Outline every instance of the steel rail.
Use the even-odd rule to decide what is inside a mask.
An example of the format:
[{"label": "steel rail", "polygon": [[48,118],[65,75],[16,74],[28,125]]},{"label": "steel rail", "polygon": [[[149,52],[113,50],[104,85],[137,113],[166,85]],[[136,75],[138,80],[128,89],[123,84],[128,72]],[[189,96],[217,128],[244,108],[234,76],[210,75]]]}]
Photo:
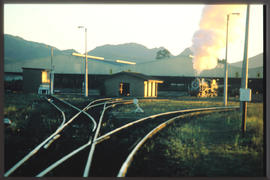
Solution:
[{"label": "steel rail", "polygon": [[[118,103],[121,104],[119,103],[124,104],[131,104],[132,102],[128,100],[115,100],[113,101],[108,101],[107,104],[114,104]],[[86,109],[89,110],[91,108],[102,105],[104,105],[104,103],[98,103],[100,104],[96,104],[89,107]]]},{"label": "steel rail", "polygon": [[[4,174],[4,177],[8,177],[11,174],[17,169],[25,162],[31,157],[39,151],[41,147],[45,145],[47,142],[53,138],[67,126],[83,111],[80,111],[75,115],[67,122],[60,127],[53,133],[38,145],[24,157],[19,161]],[[104,99],[98,99],[89,103],[84,109],[91,107],[92,104],[96,102],[104,100]],[[106,99],[108,98],[104,98]]]},{"label": "steel rail", "polygon": [[152,119],[154,118],[163,116],[171,114],[180,113],[185,113],[195,111],[199,111],[215,109],[225,109],[236,108],[240,108],[237,106],[229,106],[225,107],[221,106],[223,107],[215,107],[203,108],[187,109],[175,111],[173,111],[162,113],[157,114],[146,117],[140,119],[126,124],[107,133],[101,136],[94,141],[97,143],[97,144],[101,142],[106,139],[107,139],[113,134],[117,132],[133,125],[139,123],[148,119]]},{"label": "steel rail", "polygon": [[93,139],[93,144],[92,142],[91,148],[89,153],[87,162],[84,170],[83,177],[88,177],[90,170],[92,159],[94,152],[96,143],[95,139],[96,140],[99,133],[100,129],[104,114],[107,109],[115,106],[115,104],[111,105],[106,107],[106,103],[107,104],[105,101],[104,106],[104,107],[101,115],[99,121],[97,129]]},{"label": "steel rail", "polygon": [[[66,119],[64,111],[62,110],[57,106],[50,100],[47,98],[45,99],[59,111],[61,112],[63,118],[62,122],[58,128],[56,129],[58,129],[63,126],[66,121]],[[53,137],[52,138],[48,143],[44,145],[44,148],[47,149],[59,136],[59,134],[57,134]]]},{"label": "steel rail", "polygon": [[92,128],[92,133],[96,128],[97,124],[93,117],[83,110],[82,110],[67,102],[62,99],[56,97],[51,95],[53,97],[66,104],[72,107],[80,112],[85,114],[86,116],[90,118],[94,125],[93,130]]},{"label": "steel rail", "polygon": [[90,146],[92,141],[90,139],[90,141],[76,149],[70,153],[66,155],[54,163],[52,164],[47,168],[41,172],[37,175],[35,176],[38,177],[42,177],[55,168],[73,156],[89,146],[89,144]]},{"label": "steel rail", "polygon": [[221,111],[232,110],[230,109],[224,108],[226,109],[218,109],[206,110],[202,112],[196,111],[198,112],[193,112],[186,114],[184,114],[171,118],[168,120],[160,124],[153,129],[145,136],[143,138],[132,150],[131,152],[126,159],[122,165],[118,173],[117,177],[125,177],[128,169],[136,153],[143,144],[151,137],[162,129],[166,126],[171,123],[177,119],[186,117],[188,116],[192,116],[204,113],[207,113],[215,111]]},{"label": "steel rail", "polygon": [[[110,100],[113,98],[100,98],[102,99],[97,99],[93,101],[92,101],[82,110],[87,110],[91,108],[97,106],[95,105],[91,105],[99,101]],[[101,104],[101,103],[100,102],[100,104]]]},{"label": "steel rail", "polygon": [[[95,107],[101,105],[105,104],[104,103],[100,103],[95,105],[91,105],[94,103],[99,101],[110,100],[113,98],[101,98],[103,99],[98,99],[91,102],[85,107],[82,111],[85,111],[89,109],[90,108]],[[56,136],[59,134],[56,134],[45,146],[44,144],[44,148],[48,148],[50,145],[51,144],[60,136]],[[63,103],[65,103],[69,105],[69,106],[73,106],[73,108],[77,108],[76,107],[66,102]],[[56,98],[57,99],[61,101],[60,99]],[[58,108],[56,105],[54,106]],[[63,122],[62,125],[64,122],[63,120]],[[81,111],[79,112],[81,113]]]},{"label": "steel rail", "polygon": [[[91,143],[91,139],[89,139],[89,142],[83,145],[76,149],[72,152],[63,157],[57,161],[41,172],[35,177],[42,177],[55,168],[67,160],[74,155],[78,153],[82,150],[89,146]],[[86,108],[88,107],[88,109],[94,107],[98,106],[103,104],[104,106],[104,103],[100,103],[95,105],[90,106],[90,103]],[[113,98],[103,98],[105,99],[101,99],[95,100],[95,102],[99,101],[104,100],[108,100]],[[108,101],[108,103],[114,103],[109,101]],[[117,98],[116,102],[119,102]],[[92,105],[94,102],[94,101],[91,103]],[[113,105],[109,107],[115,106]]]},{"label": "steel rail", "polygon": [[50,100],[47,98],[46,99],[47,101],[54,106],[57,110],[61,112],[63,119],[63,120],[60,126],[61,126],[65,123],[66,119],[64,111],[62,110],[57,106]]},{"label": "steel rail", "polygon": [[[100,101],[112,99],[113,98],[101,98],[103,99],[98,99],[91,102],[85,107],[82,111],[85,111],[95,105],[91,105],[94,103]],[[49,147],[58,137],[56,136],[59,134],[56,134],[56,135],[52,137],[50,141],[45,145],[44,146],[45,149]],[[65,103],[70,106],[73,106],[73,108],[77,108],[76,107],[68,103],[64,102]],[[98,106],[103,104],[105,103],[101,103],[96,105],[94,106]],[[53,97],[59,100],[60,102],[61,100],[59,98]],[[52,102],[47,99],[51,104]],[[58,108],[55,104],[54,106]],[[62,126],[64,122],[63,120],[62,124]],[[80,111],[79,111],[80,114],[82,112]],[[59,129],[61,127],[60,125]],[[94,127],[93,130],[94,132]],[[63,111],[62,113],[64,113]]]}]

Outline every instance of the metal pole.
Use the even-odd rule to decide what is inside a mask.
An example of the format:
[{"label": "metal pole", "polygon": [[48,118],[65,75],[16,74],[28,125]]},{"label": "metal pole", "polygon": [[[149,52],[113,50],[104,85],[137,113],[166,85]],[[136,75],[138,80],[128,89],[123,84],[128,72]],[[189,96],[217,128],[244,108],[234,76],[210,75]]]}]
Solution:
[{"label": "metal pole", "polygon": [[231,14],[227,14],[227,21],[226,36],[226,47],[225,60],[224,69],[225,67],[224,72],[224,106],[227,106],[227,91],[228,87],[227,89],[228,79],[228,66],[227,62],[228,46],[228,31],[229,19],[229,15]]},{"label": "metal pole", "polygon": [[54,78],[54,74],[53,61],[53,47],[51,47],[51,77],[50,88],[50,92],[51,90],[50,94],[53,94]]},{"label": "metal pole", "polygon": [[[245,90],[248,86],[248,44],[249,26],[249,16],[250,6],[248,3],[247,7],[246,16],[246,22],[245,37],[244,54],[243,62],[242,67],[242,75],[241,84],[241,88],[245,88]],[[243,134],[246,130],[246,126],[247,108],[247,102],[245,101],[241,101],[240,104],[240,109],[242,116],[242,122],[241,126]]]},{"label": "metal pole", "polygon": [[85,28],[85,97],[88,97],[88,71],[87,56],[87,28]]}]

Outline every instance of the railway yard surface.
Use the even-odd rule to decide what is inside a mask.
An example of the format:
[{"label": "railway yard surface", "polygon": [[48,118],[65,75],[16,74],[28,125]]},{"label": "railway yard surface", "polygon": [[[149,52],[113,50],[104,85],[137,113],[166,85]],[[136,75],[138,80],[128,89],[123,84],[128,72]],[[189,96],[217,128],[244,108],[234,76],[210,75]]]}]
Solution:
[{"label": "railway yard surface", "polygon": [[241,117],[239,111],[239,102],[237,98],[229,98],[228,107],[223,107],[222,97],[200,98],[185,96],[174,98],[138,98],[138,104],[142,111],[138,110],[133,98],[106,98],[94,96],[86,98],[81,95],[69,94],[59,94],[52,96],[47,95],[39,96],[35,94],[17,94],[7,93],[5,96],[4,117],[12,122],[4,126],[4,136],[4,172],[6,177],[119,177],[154,177],[207,176],[264,176],[265,169],[264,154],[264,109],[262,98],[258,97],[252,102],[248,103],[247,128],[245,135],[241,131]]}]

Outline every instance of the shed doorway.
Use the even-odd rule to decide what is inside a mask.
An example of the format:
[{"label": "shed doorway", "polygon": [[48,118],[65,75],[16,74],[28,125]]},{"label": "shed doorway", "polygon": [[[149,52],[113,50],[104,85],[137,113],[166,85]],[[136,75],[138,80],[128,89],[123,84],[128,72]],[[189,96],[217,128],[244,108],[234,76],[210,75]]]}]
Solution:
[{"label": "shed doorway", "polygon": [[128,83],[123,83],[121,82],[119,86],[119,95],[122,96],[130,96],[130,84]]}]

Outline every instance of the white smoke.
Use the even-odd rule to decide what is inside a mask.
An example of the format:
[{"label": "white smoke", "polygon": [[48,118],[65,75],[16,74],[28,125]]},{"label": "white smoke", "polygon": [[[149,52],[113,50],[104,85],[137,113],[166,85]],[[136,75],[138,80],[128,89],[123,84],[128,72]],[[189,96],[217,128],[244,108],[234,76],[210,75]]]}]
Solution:
[{"label": "white smoke", "polygon": [[229,34],[228,39],[231,44],[236,41],[243,31],[243,20],[244,14],[246,7],[245,5],[208,5],[203,9],[202,16],[200,22],[200,29],[194,33],[192,41],[192,47],[190,48],[194,55],[193,62],[193,67],[199,75],[203,70],[214,69],[217,65],[217,59],[222,50],[226,45],[226,36],[227,18],[227,14],[234,13],[240,13],[240,16],[230,15],[229,20]]}]

